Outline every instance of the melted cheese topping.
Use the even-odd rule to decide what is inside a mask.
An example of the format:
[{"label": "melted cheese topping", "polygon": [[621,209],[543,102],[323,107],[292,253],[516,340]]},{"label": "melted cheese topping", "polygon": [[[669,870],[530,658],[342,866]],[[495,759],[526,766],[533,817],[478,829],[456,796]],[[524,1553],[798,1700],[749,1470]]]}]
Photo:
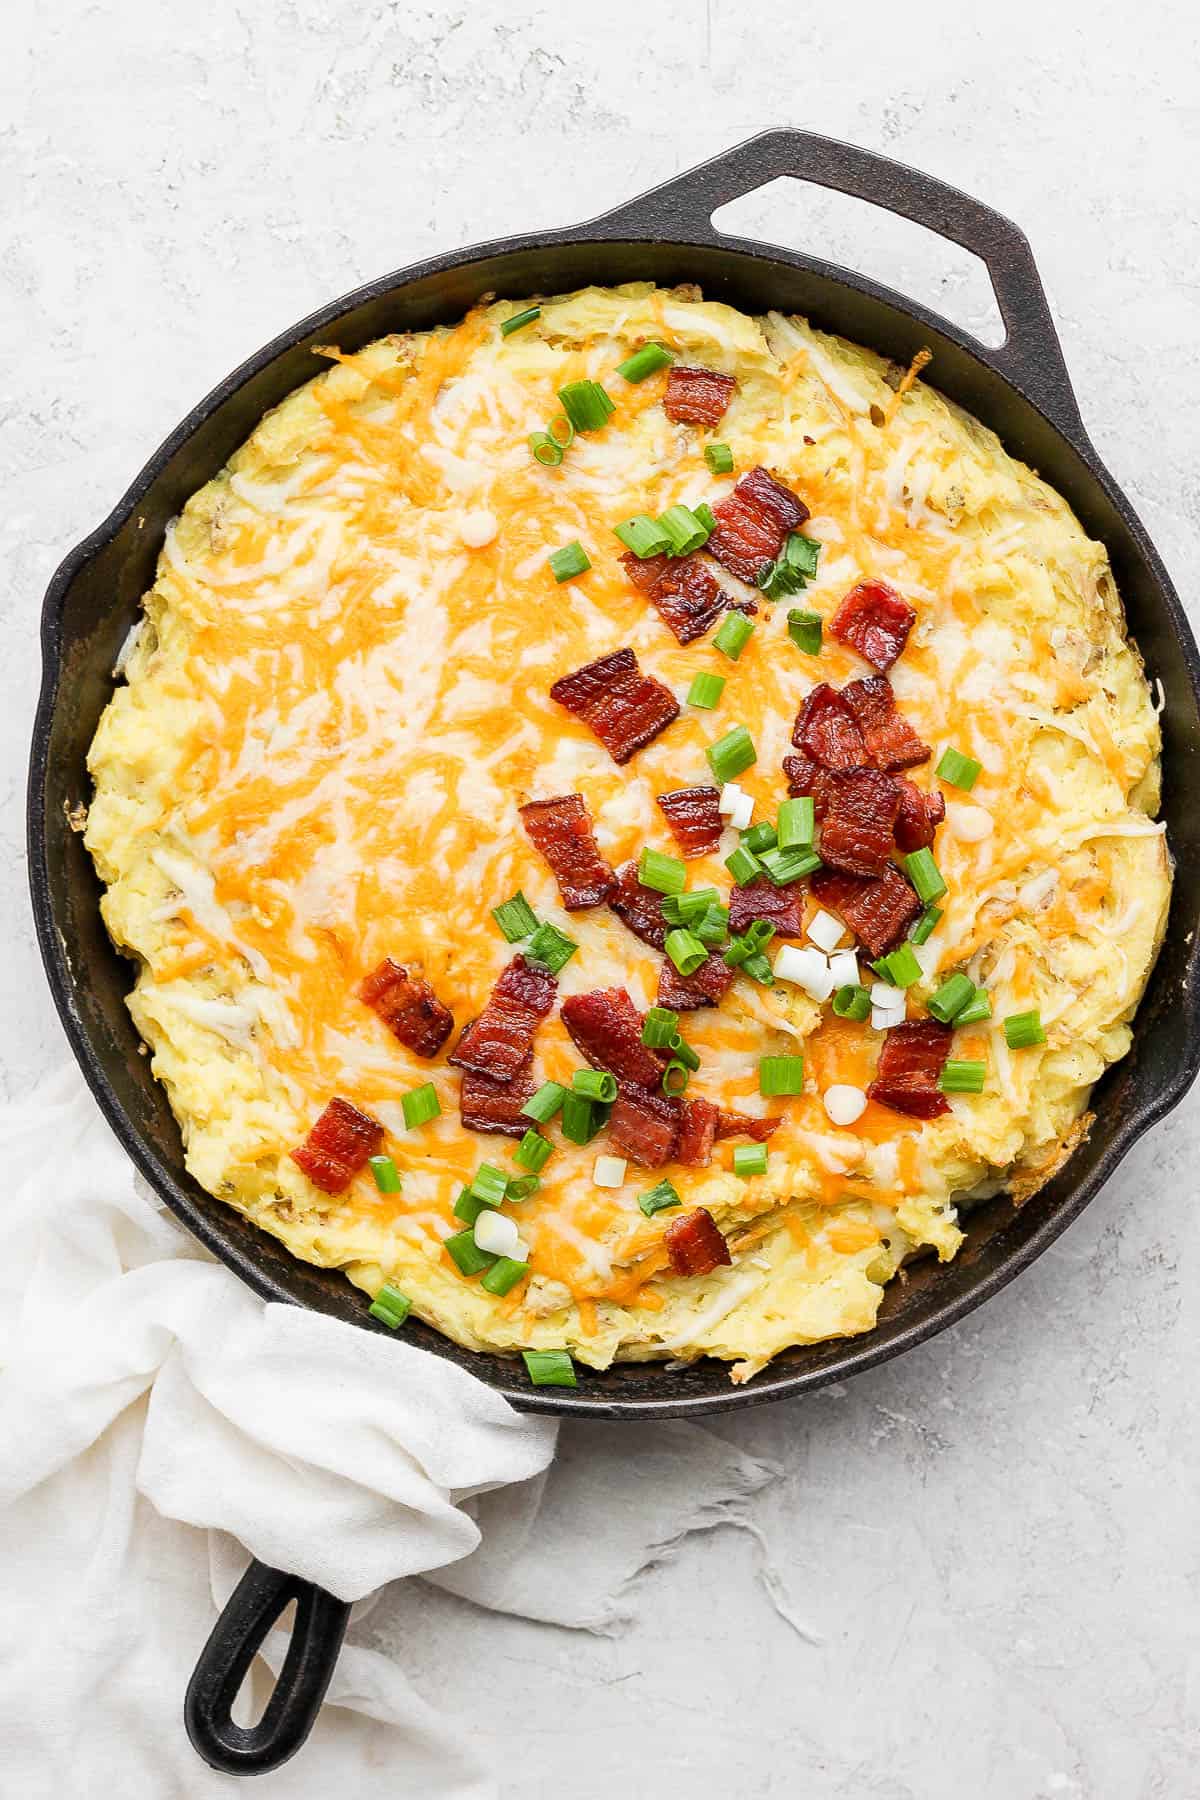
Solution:
[{"label": "melted cheese topping", "polygon": [[[585,1361],[717,1354],[743,1379],[783,1346],[870,1328],[886,1281],[914,1246],[956,1251],[955,1196],[1045,1176],[1076,1135],[1091,1083],[1129,1044],[1128,1023],[1158,946],[1170,884],[1157,804],[1158,723],[1101,546],[1089,541],[1061,499],[958,408],[869,353],[782,315],[753,320],[727,307],[639,285],[545,301],[539,321],[501,340],[508,304],[474,312],[457,327],[326,354],[333,366],[279,407],[168,530],[155,585],[90,755],[97,788],[86,838],[107,888],[103,913],[114,940],[140,960],[131,1008],[182,1125],[189,1167],[202,1183],[313,1262],[341,1267],[369,1293],[394,1280],[426,1319],[473,1347],[566,1346]],[[688,1015],[684,1031],[703,1061],[691,1091],[756,1114],[758,1058],[803,1046],[808,1084],[771,1140],[768,1176],[735,1180],[726,1143],[708,1170],[668,1169],[686,1204],[707,1205],[734,1246],[734,1266],[686,1281],[668,1273],[661,1216],[643,1218],[636,1197],[657,1178],[631,1168],[620,1190],[594,1185],[595,1151],[558,1142],[536,1195],[515,1209],[533,1277],[502,1300],[462,1277],[441,1247],[461,1185],[512,1145],[460,1127],[457,1071],[407,1053],[355,993],[384,955],[421,970],[461,1025],[479,1012],[510,953],[489,912],[517,889],[581,946],[560,977],[560,995],[615,984],[652,1003],[659,960],[604,909],[568,916],[516,813],[527,798],[581,792],[614,866],[648,843],[672,851],[655,794],[709,779],[704,748],[737,722],[749,728],[759,759],[739,780],[762,818],[775,815],[795,712],[812,685],[871,672],[827,634],[818,659],[788,642],[784,607],[765,607],[736,667],[702,641],[682,648],[621,570],[614,522],[730,491],[703,463],[703,435],[664,416],[664,374],[630,387],[614,367],[648,336],[739,381],[720,431],[741,471],[763,461],[807,501],[823,555],[804,602],[827,617],[858,578],[884,576],[916,606],[920,620],[892,677],[900,707],[937,756],[950,743],[983,764],[970,798],[952,793],[935,851],[950,891],[914,1000],[959,966],[992,992],[994,1022],[959,1034],[953,1054],[988,1059],[989,1090],[925,1125],[872,1104],[851,1129],[832,1128],[820,1096],[833,1084],[868,1086],[881,1038],[782,986],[769,992],[740,979],[720,1009]],[[728,677],[718,713],[688,710],[625,769],[547,695],[555,678],[624,644],[681,698],[698,668]],[[368,1171],[336,1198],[316,1191],[288,1156],[335,1093],[383,1121],[403,1192],[379,1195]],[[558,469],[535,463],[527,439],[557,412],[556,389],[581,376],[604,380],[617,408],[603,432],[579,436]],[[534,1077],[567,1080],[579,1061],[556,1015],[539,1031]],[[1010,1053],[998,1021],[1037,1005],[1048,1028],[1046,1047]],[[400,1097],[427,1079],[438,1089],[441,1118],[405,1133]],[[546,559],[573,538],[590,550],[591,572],[560,588]],[[689,864],[690,884],[729,884],[720,855]]]}]

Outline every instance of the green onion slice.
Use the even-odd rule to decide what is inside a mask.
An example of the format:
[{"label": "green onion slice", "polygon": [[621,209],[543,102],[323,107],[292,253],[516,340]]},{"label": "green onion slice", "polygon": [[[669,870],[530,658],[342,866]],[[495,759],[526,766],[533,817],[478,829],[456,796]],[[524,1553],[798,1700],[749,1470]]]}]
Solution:
[{"label": "green onion slice", "polygon": [[391,1283],[385,1283],[377,1292],[368,1310],[370,1315],[394,1330],[403,1324],[411,1311],[412,1302],[405,1294]]},{"label": "green onion slice", "polygon": [[915,922],[909,934],[910,941],[917,946],[924,944],[932,934],[943,915],[943,910],[936,907],[930,906],[925,908]]},{"label": "green onion slice", "polygon": [[740,611],[732,610],[727,613],[712,641],[715,648],[733,661],[737,661],[755,629],[754,622]]},{"label": "green onion slice", "polygon": [[776,848],[760,856],[761,867],[775,886],[787,885],[818,870],[822,865],[820,856],[812,849],[801,848],[789,849]]},{"label": "green onion slice", "polygon": [[774,974],[768,958],[760,951],[754,951],[745,958],[740,968],[744,975],[758,983],[767,987],[774,987]]},{"label": "green onion slice", "polygon": [[591,380],[581,380],[567,384],[557,392],[567,418],[574,429],[580,431],[590,431],[602,428],[615,409],[614,404],[601,385]]},{"label": "green onion slice", "polygon": [[764,1056],[759,1062],[759,1091],[764,1097],[801,1095],[804,1087],[804,1060],[802,1056],[784,1055],[780,1056]]},{"label": "green onion slice", "polygon": [[548,561],[556,582],[563,583],[591,569],[592,565],[586,552],[578,541],[574,541],[551,553]]},{"label": "green onion slice", "polygon": [[690,1077],[690,1071],[681,1059],[673,1058],[664,1068],[661,1084],[663,1092],[669,1097],[678,1097],[686,1090]]},{"label": "green onion slice", "polygon": [[520,1166],[529,1170],[535,1175],[539,1173],[552,1153],[553,1147],[550,1141],[531,1129],[525,1132],[513,1154],[513,1160]]},{"label": "green onion slice", "polygon": [[541,305],[533,305],[512,315],[500,324],[500,335],[505,338],[541,316]]},{"label": "green onion slice", "polygon": [[812,796],[801,796],[784,800],[779,807],[777,825],[778,847],[782,850],[812,849],[815,830],[815,815],[814,800]]},{"label": "green onion slice", "polygon": [[616,1078],[610,1073],[588,1068],[576,1070],[573,1075],[572,1084],[573,1091],[584,1096],[590,1101],[611,1104],[617,1099],[618,1087]]},{"label": "green onion slice", "polygon": [[665,895],[680,895],[686,886],[687,874],[686,866],[683,861],[647,847],[642,850],[638,865],[638,878],[641,884]]},{"label": "green onion slice", "polygon": [[492,910],[492,915],[506,940],[512,944],[530,935],[537,929],[538,921],[522,892],[518,891],[510,900]]},{"label": "green onion slice", "polygon": [[761,1142],[747,1145],[738,1145],[733,1150],[733,1173],[742,1178],[747,1178],[757,1175],[765,1175],[767,1171],[767,1146]]},{"label": "green onion slice", "polygon": [[565,414],[559,414],[552,419],[547,427],[547,436],[564,452],[573,444],[575,437],[575,427]]},{"label": "green onion slice", "polygon": [[803,652],[810,655],[819,655],[822,647],[823,621],[821,615],[810,609],[790,609],[787,616],[787,628],[790,639]]},{"label": "green onion slice", "polygon": [[410,1130],[430,1121],[440,1115],[441,1110],[437,1092],[430,1082],[404,1094],[401,1099],[405,1128]]},{"label": "green onion slice", "polygon": [[734,466],[733,454],[729,444],[721,442],[710,442],[704,448],[704,458],[709,469],[715,476],[731,473]]},{"label": "green onion slice", "polygon": [[502,1297],[529,1274],[529,1263],[501,1256],[482,1276],[480,1286],[491,1294]]},{"label": "green onion slice", "polygon": [[550,1350],[546,1351],[524,1350],[522,1355],[531,1383],[535,1387],[550,1386],[573,1388],[578,1386],[573,1359],[566,1350]]},{"label": "green onion slice", "polygon": [[566,1094],[562,1108],[561,1127],[564,1137],[578,1145],[585,1145],[595,1137],[602,1128],[607,1118],[607,1107],[594,1103],[582,1094],[572,1091]]},{"label": "green onion slice", "polygon": [[645,1216],[651,1217],[659,1211],[675,1207],[682,1204],[679,1194],[670,1181],[665,1179],[638,1197],[638,1206]]},{"label": "green onion slice", "polygon": [[983,1091],[986,1075],[985,1062],[972,1060],[949,1060],[944,1064],[939,1077],[938,1086],[944,1093],[957,1093],[978,1094]]},{"label": "green onion slice", "polygon": [[744,845],[739,845],[725,860],[725,865],[729,870],[738,886],[746,886],[757,878],[762,873],[762,866],[757,857]]},{"label": "green onion slice", "polygon": [[838,989],[834,995],[832,1003],[834,1013],[839,1017],[861,1022],[869,1017],[871,1010],[871,1002],[869,992],[860,986],[849,984]]},{"label": "green onion slice", "polygon": [[956,972],[947,978],[927,1001],[927,1009],[934,1018],[945,1025],[955,1022],[959,1013],[973,998],[975,991],[974,983],[961,972]]},{"label": "green onion slice", "polygon": [[464,1221],[465,1224],[473,1226],[480,1213],[487,1208],[488,1203],[474,1194],[469,1186],[464,1186],[459,1193],[453,1209],[454,1216]]},{"label": "green onion slice", "polygon": [[728,934],[728,908],[714,903],[709,905],[702,917],[692,922],[690,928],[701,941],[710,945],[723,943]]},{"label": "green onion slice", "polygon": [[898,989],[905,989],[922,978],[922,969],[910,944],[905,942],[888,955],[878,960],[873,966],[883,979]]},{"label": "green onion slice", "polygon": [[719,703],[725,684],[725,678],[709,672],[700,672],[694,676],[687,694],[687,704],[705,710],[714,710]]},{"label": "green onion slice", "polygon": [[985,1021],[992,1016],[992,1004],[991,997],[985,989],[976,988],[972,998],[956,1015],[954,1023],[958,1027]]},{"label": "green onion slice", "polygon": [[368,1163],[373,1175],[377,1189],[382,1193],[396,1193],[401,1191],[401,1181],[395,1162],[390,1155],[377,1155],[369,1158]]},{"label": "green onion slice", "polygon": [[684,1041],[678,1030],[673,1036],[669,1046],[675,1059],[679,1061],[692,1073],[700,1067],[700,1059],[697,1053],[688,1045]]},{"label": "green onion slice", "polygon": [[657,1005],[651,1007],[646,1014],[642,1031],[642,1043],[649,1048],[669,1048],[679,1028],[679,1015],[675,1012]]},{"label": "green onion slice", "polygon": [[539,1188],[540,1182],[537,1174],[530,1174],[509,1179],[506,1199],[511,1202],[520,1202],[527,1198]]},{"label": "green onion slice", "polygon": [[526,952],[528,958],[541,964],[555,974],[559,973],[578,949],[578,944],[569,938],[550,922],[544,922],[539,925],[529,941]]},{"label": "green onion slice", "polygon": [[707,887],[686,892],[666,895],[661,902],[662,913],[668,923],[674,925],[691,925],[705,914],[711,905],[719,899],[716,887]]},{"label": "green onion slice", "polygon": [[550,1122],[563,1105],[567,1091],[561,1084],[553,1081],[546,1081],[537,1091],[520,1109],[521,1115],[542,1124]]},{"label": "green onion slice", "polygon": [[970,791],[982,771],[981,763],[952,747],[947,747],[937,765],[936,775],[948,784],[965,791]]},{"label": "green onion slice", "polygon": [[754,744],[746,728],[740,724],[735,726],[715,743],[706,748],[706,758],[718,783],[722,785],[734,779],[754,763],[757,755]]},{"label": "green onion slice", "polygon": [[778,841],[776,828],[767,821],[763,821],[744,830],[740,835],[740,843],[747,849],[756,855],[776,847]]},{"label": "green onion slice", "polygon": [[534,459],[544,467],[558,467],[563,461],[563,449],[550,434],[544,431],[538,431],[530,434],[529,441]]},{"label": "green onion slice", "polygon": [[906,871],[920,899],[927,905],[939,900],[947,891],[947,886],[937,866],[930,849],[922,848],[907,855],[904,859]]},{"label": "green onion slice", "polygon": [[473,1227],[468,1228],[444,1240],[444,1247],[463,1275],[474,1276],[493,1266],[497,1259],[494,1255],[479,1249],[474,1240]]},{"label": "green onion slice", "polygon": [[485,1206],[496,1208],[503,1204],[508,1192],[509,1179],[503,1170],[489,1163],[482,1163],[470,1184],[470,1193]]},{"label": "green onion slice", "polygon": [[693,511],[680,503],[668,509],[660,518],[659,525],[669,534],[671,541],[670,554],[677,557],[688,554],[702,547],[709,537],[709,530]]},{"label": "green onion slice", "polygon": [[1014,1049],[1030,1047],[1046,1043],[1046,1035],[1040,1019],[1040,1009],[1031,1010],[1008,1016],[1002,1021],[1007,1046]]},{"label": "green onion slice", "polygon": [[686,978],[692,975],[706,962],[709,953],[705,944],[686,928],[677,928],[667,932],[664,948],[680,975]]},{"label": "green onion slice", "polygon": [[701,502],[692,509],[694,515],[710,536],[717,530],[717,520],[710,506],[705,502]]},{"label": "green onion slice", "polygon": [[670,534],[656,521],[643,513],[612,527],[614,532],[627,549],[640,559],[645,559],[670,552],[672,541]]},{"label": "green onion slice", "polygon": [[645,344],[618,365],[616,372],[628,382],[639,383],[658,370],[671,364],[674,360],[674,354],[659,343],[651,342]]}]

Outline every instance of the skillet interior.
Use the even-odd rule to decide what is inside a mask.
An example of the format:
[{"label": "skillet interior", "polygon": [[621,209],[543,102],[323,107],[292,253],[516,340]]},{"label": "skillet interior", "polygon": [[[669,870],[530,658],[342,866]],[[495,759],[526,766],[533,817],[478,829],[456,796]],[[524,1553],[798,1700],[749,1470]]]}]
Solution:
[{"label": "skillet interior", "polygon": [[165,526],[189,495],[212,477],[264,413],[315,371],[311,345],[330,339],[351,350],[382,334],[454,321],[485,292],[513,297],[637,279],[699,282],[707,295],[753,312],[781,307],[904,362],[923,344],[934,349],[934,383],[996,430],[1008,449],[1036,467],[1069,501],[1090,533],[1108,545],[1132,632],[1166,695],[1163,810],[1179,869],[1167,938],[1139,1013],[1133,1049],[1098,1085],[1093,1101],[1099,1122],[1063,1172],[1017,1213],[1003,1196],[973,1212],[967,1242],[952,1265],[918,1264],[886,1290],[876,1329],[865,1337],[786,1351],[745,1389],[731,1388],[725,1366],[705,1361],[683,1370],[624,1364],[601,1374],[583,1370],[578,1393],[529,1391],[505,1359],[472,1354],[415,1321],[407,1328],[412,1340],[463,1365],[527,1409],[609,1416],[693,1413],[755,1402],[819,1386],[899,1353],[973,1308],[1029,1263],[1086,1204],[1138,1135],[1181,1098],[1200,1063],[1200,1009],[1196,997],[1200,900],[1200,813],[1187,805],[1188,781],[1200,755],[1197,655],[1167,577],[1135,517],[1079,431],[1076,447],[952,328],[869,283],[804,258],[752,247],[549,235],[451,256],[377,283],[309,320],[229,378],[161,448],[108,522],[67,559],[48,593],[43,628],[46,679],[36,729],[30,783],[30,869],[39,934],[55,997],[80,1064],[115,1131],[142,1172],[190,1229],[258,1292],[369,1326],[365,1299],[338,1274],[309,1267],[204,1191],[184,1172],[179,1131],[123,1004],[132,976],[102,928],[97,876],[66,811],[88,799],[85,754],[113,684],[109,670],[152,577]]}]

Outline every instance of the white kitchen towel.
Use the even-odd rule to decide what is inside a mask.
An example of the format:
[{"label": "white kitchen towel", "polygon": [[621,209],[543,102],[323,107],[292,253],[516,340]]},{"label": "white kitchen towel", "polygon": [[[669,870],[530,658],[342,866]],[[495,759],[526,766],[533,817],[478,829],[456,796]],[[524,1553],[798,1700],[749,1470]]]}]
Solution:
[{"label": "white kitchen towel", "polygon": [[[0,1164],[5,1184],[5,1255],[0,1264],[0,1793],[32,1800],[62,1792],[137,1800],[203,1800],[241,1785],[200,1765],[182,1732],[181,1699],[197,1653],[250,1552],[353,1599],[372,1595],[357,1610],[318,1729],[296,1762],[253,1783],[256,1795],[327,1795],[332,1780],[357,1795],[386,1768],[389,1787],[433,1800],[496,1800],[495,1783],[450,1721],[431,1710],[407,1682],[400,1657],[420,1653],[389,1625],[405,1608],[385,1584],[421,1572],[480,1605],[595,1631],[619,1629],[632,1576],[694,1529],[743,1521],[746,1500],[773,1472],[710,1434],[686,1425],[574,1428],[556,1497],[555,1424],[518,1415],[480,1381],[410,1345],[288,1307],[264,1305],[188,1236],[137,1181],[74,1071],[65,1072],[27,1102],[0,1111]],[[277,1632],[265,1646],[265,1664],[278,1668],[287,1640]],[[261,1704],[270,1676],[256,1663],[250,1692]],[[629,1505],[631,1459],[638,1463],[638,1504]]]}]

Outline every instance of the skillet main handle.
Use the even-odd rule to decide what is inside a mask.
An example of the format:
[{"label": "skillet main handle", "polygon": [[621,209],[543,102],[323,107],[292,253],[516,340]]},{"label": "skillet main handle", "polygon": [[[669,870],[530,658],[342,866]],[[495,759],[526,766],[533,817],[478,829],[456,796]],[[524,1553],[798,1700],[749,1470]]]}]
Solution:
[{"label": "skillet main handle", "polygon": [[790,176],[879,205],[959,244],[985,263],[1006,330],[1005,343],[997,349],[980,349],[983,358],[1028,396],[1069,439],[1087,446],[1087,437],[1031,247],[1021,230],[1002,214],[939,179],[861,147],[797,129],[768,130],[588,223],[606,238],[628,235],[718,245],[738,243],[713,229],[712,212],[782,176]]},{"label": "skillet main handle", "polygon": [[[311,1731],[332,1677],[347,1625],[351,1606],[313,1584],[254,1560],[241,1579],[212,1630],[189,1683],[185,1701],[185,1722],[190,1742],[205,1762],[222,1773],[244,1776],[270,1772],[296,1753]],[[249,1666],[287,1603],[296,1601],[295,1621],[284,1664],[263,1715],[257,1724],[246,1728],[235,1723],[230,1711]]]}]

